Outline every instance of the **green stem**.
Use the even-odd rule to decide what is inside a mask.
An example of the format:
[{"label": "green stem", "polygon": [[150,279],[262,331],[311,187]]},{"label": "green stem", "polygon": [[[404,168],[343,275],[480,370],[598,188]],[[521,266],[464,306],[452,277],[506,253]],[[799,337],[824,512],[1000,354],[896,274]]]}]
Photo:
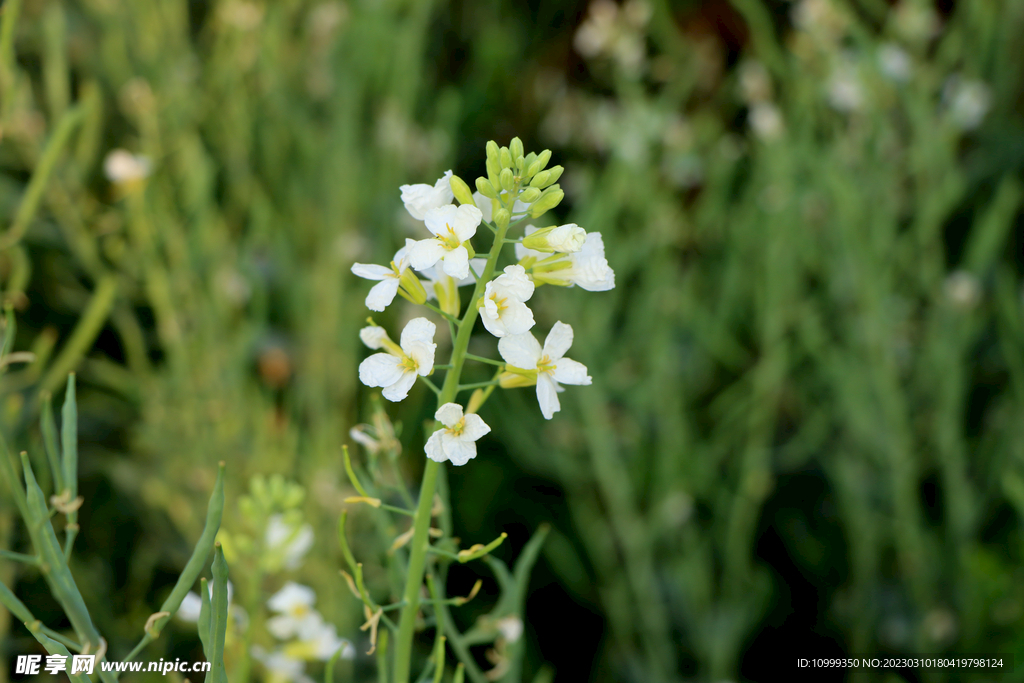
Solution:
[{"label": "green stem", "polygon": [[[439,463],[428,459],[425,468],[414,523],[414,534],[410,546],[410,556],[403,600],[407,604],[401,613],[397,638],[395,645],[394,683],[408,683],[410,675],[415,616],[419,608],[420,590],[423,583],[429,538],[430,514],[440,467]],[[472,332],[478,313],[476,303],[482,294],[485,284],[493,274],[498,257],[504,244],[507,227],[498,229],[484,270],[476,284],[469,305],[459,326],[450,361],[452,369],[447,372],[438,399],[438,406],[454,401]]]}]

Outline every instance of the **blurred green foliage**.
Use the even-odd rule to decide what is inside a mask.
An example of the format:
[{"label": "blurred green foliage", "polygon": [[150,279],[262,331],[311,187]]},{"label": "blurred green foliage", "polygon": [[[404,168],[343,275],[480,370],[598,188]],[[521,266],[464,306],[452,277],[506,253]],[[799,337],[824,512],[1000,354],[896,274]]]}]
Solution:
[{"label": "blurred green foliage", "polygon": [[[514,558],[540,522],[553,523],[527,605],[525,679],[666,681],[764,678],[775,655],[1005,652],[1024,662],[1024,389],[1022,35],[1024,3],[852,0],[608,3],[255,2],[7,0],[0,11],[0,215],[0,277],[21,324],[16,351],[33,351],[36,360],[2,377],[0,411],[5,438],[44,461],[37,424],[42,392],[58,390],[71,369],[80,380],[82,530],[74,572],[95,589],[85,598],[113,653],[121,655],[168,592],[200,531],[218,460],[227,461],[225,530],[246,527],[237,503],[255,475],[282,474],[305,487],[304,513],[319,540],[294,579],[317,588],[319,609],[357,644],[356,680],[374,679],[360,607],[338,574],[337,520],[350,494],[339,455],[351,426],[374,415],[355,378],[365,285],[347,272],[352,261],[385,261],[415,228],[398,201],[398,184],[434,181],[446,168],[475,178],[485,139],[519,137],[566,167],[561,218],[602,233],[618,288],[601,294],[540,288],[532,303],[542,330],[561,318],[575,327],[574,357],[588,365],[595,385],[567,393],[559,419],[546,424],[527,391],[494,396],[480,458],[450,473],[454,530],[474,543],[511,530],[501,557]],[[371,590],[389,599],[383,539],[398,536],[357,506],[348,523]],[[420,424],[433,412],[416,389],[410,401],[387,408],[403,443],[399,466],[410,482],[422,468]],[[0,573],[41,619],[52,609],[32,571],[4,564]],[[148,158],[150,175],[111,183],[103,166],[117,147]],[[153,659],[198,648],[183,630],[152,645]],[[30,637],[0,615],[7,657],[28,650]],[[15,551],[23,545],[4,500],[0,542]],[[485,594],[456,620],[484,613],[494,579],[484,571]],[[448,595],[466,594],[476,576],[452,574]],[[954,680],[933,670],[917,680]],[[248,587],[250,598],[279,584]]]}]

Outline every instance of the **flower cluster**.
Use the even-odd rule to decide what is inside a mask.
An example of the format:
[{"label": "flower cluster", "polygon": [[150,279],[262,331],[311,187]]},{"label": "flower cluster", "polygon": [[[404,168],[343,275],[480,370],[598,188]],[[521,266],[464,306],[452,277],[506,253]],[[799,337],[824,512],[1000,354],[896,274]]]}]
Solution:
[{"label": "flower cluster", "polygon": [[[426,442],[426,454],[432,461],[462,465],[476,456],[476,441],[491,429],[476,412],[495,387],[508,388],[534,386],[543,416],[549,420],[561,407],[557,396],[564,384],[587,385],[592,382],[585,365],[565,357],[574,337],[571,326],[559,320],[548,333],[543,348],[531,330],[537,324],[529,303],[538,286],[549,285],[604,291],[614,288],[614,273],[608,263],[600,233],[590,233],[574,223],[545,226],[525,225],[521,238],[512,238],[508,231],[529,220],[534,222],[560,203],[564,195],[557,182],[562,173],[562,166],[547,167],[551,151],[525,154],[520,139],[514,138],[507,148],[487,143],[486,175],[476,179],[476,192],[449,170],[433,184],[402,185],[401,198],[410,216],[422,222],[430,237],[408,240],[387,265],[355,263],[351,272],[376,282],[365,299],[368,309],[382,312],[398,296],[433,310],[450,324],[453,351],[449,364],[435,367],[435,324],[423,316],[407,322],[397,343],[373,321],[359,333],[364,344],[375,352],[360,363],[359,378],[367,386],[381,388],[385,400],[403,401],[418,378],[438,395],[437,426]],[[466,355],[466,347],[477,317],[496,339],[501,361]],[[466,358],[499,366],[493,381],[471,385],[458,384]],[[474,243],[483,227],[494,235],[487,258],[477,258]],[[504,245],[513,243],[516,262],[498,267]],[[475,285],[469,305],[463,308],[459,287]],[[440,388],[429,379],[437,368],[447,372]],[[459,391],[477,389],[466,405],[456,401]]]}]

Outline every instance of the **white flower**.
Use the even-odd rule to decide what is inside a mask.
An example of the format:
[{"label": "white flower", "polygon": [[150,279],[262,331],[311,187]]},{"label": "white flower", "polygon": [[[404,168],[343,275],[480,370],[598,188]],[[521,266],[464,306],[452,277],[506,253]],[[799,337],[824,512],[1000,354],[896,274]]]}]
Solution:
[{"label": "white flower", "polygon": [[[477,191],[474,191],[472,196],[476,205],[481,211],[483,221],[492,222],[493,218],[493,209],[492,200],[485,197]],[[528,205],[517,199],[513,205],[511,216],[517,218],[527,213],[529,209]]]},{"label": "white flower", "polygon": [[834,72],[829,81],[827,89],[827,96],[830,105],[838,111],[846,113],[857,111],[863,108],[865,101],[863,86],[854,67],[850,65],[846,65]]},{"label": "white flower", "polygon": [[123,149],[114,149],[104,159],[104,173],[109,180],[114,183],[127,183],[144,179],[151,174],[151,163],[147,156],[139,155],[134,155]]},{"label": "white flower", "polygon": [[877,56],[879,68],[882,74],[894,82],[904,83],[910,78],[912,66],[910,58],[906,51],[894,43],[885,43],[878,48]]},{"label": "white flower", "polygon": [[[355,441],[363,446],[369,453],[374,454],[380,450],[381,445],[379,440],[368,434],[366,430],[372,428],[368,425],[356,425],[350,429],[349,436]],[[373,329],[371,328],[363,328],[366,329]]]},{"label": "white flower", "polygon": [[[567,286],[577,285],[589,291],[606,291],[615,288],[614,272],[610,267],[606,259],[602,236],[600,232],[589,232],[586,236],[583,246],[579,251],[547,264],[535,265],[532,269],[532,279],[537,282]],[[515,244],[516,257],[522,261],[531,257],[538,259],[547,259],[549,255],[528,249],[520,244]],[[526,226],[527,236],[537,229],[532,226]]]},{"label": "white flower", "polygon": [[436,328],[434,324],[421,316],[410,321],[401,334],[400,347],[379,332],[373,328],[364,328],[360,333],[361,339],[371,348],[387,348],[388,352],[371,355],[360,364],[359,371],[360,382],[371,387],[383,387],[383,397],[394,402],[403,400],[414,383],[417,375],[426,376],[433,370],[435,346],[433,339]]},{"label": "white flower", "polygon": [[522,635],[524,628],[523,622],[517,615],[509,615],[497,621],[495,625],[506,642],[510,644],[517,642]]},{"label": "white flower", "polygon": [[964,80],[959,77],[955,76],[950,78],[944,88],[943,97],[946,101],[951,119],[956,126],[962,130],[967,131],[974,130],[979,126],[990,109],[991,103],[991,91],[985,83],[973,80]]},{"label": "white flower", "polygon": [[430,436],[425,445],[426,456],[437,462],[451,461],[453,465],[462,466],[475,457],[477,452],[475,441],[491,431],[489,426],[475,413],[464,415],[462,406],[454,403],[446,403],[435,412],[435,419],[445,425]]},{"label": "white flower", "polygon": [[407,210],[412,217],[418,220],[424,220],[426,213],[431,209],[442,207],[451,203],[454,197],[449,182],[452,173],[450,169],[432,186],[426,184],[404,185],[400,187],[402,200]]},{"label": "white flower", "polygon": [[265,545],[270,553],[281,553],[283,557],[282,564],[285,569],[294,569],[298,567],[302,559],[312,546],[314,541],[313,530],[311,524],[304,524],[299,528],[284,521],[284,516],[280,514],[274,514],[268,520],[265,536]]},{"label": "white flower", "polygon": [[557,394],[561,389],[559,383],[578,385],[589,385],[593,379],[587,374],[587,368],[581,363],[564,357],[565,352],[570,348],[573,338],[572,327],[559,321],[552,328],[545,341],[543,349],[532,333],[528,333],[505,337],[499,340],[498,347],[500,355],[509,365],[520,369],[537,371],[537,396],[543,416],[547,419],[551,419],[554,413],[561,409]]},{"label": "white flower", "polygon": [[[201,597],[193,591],[189,591],[183,599],[175,615],[178,618],[186,622],[198,622],[200,616],[201,604]],[[227,597],[229,606],[233,596],[233,585],[229,580],[227,583]],[[213,592],[213,581],[208,583],[209,596],[212,604]]]},{"label": "white flower", "polygon": [[267,629],[277,638],[283,640],[288,639],[302,632],[309,632],[318,627],[323,620],[313,607],[316,598],[315,593],[311,588],[292,582],[288,582],[274,595],[268,600],[267,605],[276,615],[267,620]]},{"label": "white flower", "polygon": [[753,105],[750,110],[749,117],[750,126],[758,137],[765,141],[769,141],[779,138],[784,128],[781,114],[777,106],[770,102],[760,102]]},{"label": "white flower", "polygon": [[471,205],[454,206],[450,204],[442,207],[430,209],[426,214],[425,221],[426,227],[437,237],[418,241],[409,246],[408,254],[411,264],[416,270],[423,271],[435,265],[439,260],[443,261],[443,271],[454,278],[461,280],[469,275],[469,254],[464,244],[474,236],[481,220],[482,215],[480,210]]},{"label": "white flower", "polygon": [[408,251],[415,240],[407,239],[406,246],[396,252],[390,266],[356,263],[352,264],[351,271],[357,276],[371,280],[380,281],[369,290],[365,302],[368,309],[375,311],[384,311],[386,307],[392,303],[398,291],[403,273],[409,266]]},{"label": "white flower", "polygon": [[504,269],[504,274],[487,283],[482,301],[480,315],[486,329],[499,338],[528,331],[535,323],[532,312],[524,303],[531,298],[536,286],[526,274],[523,265],[510,265]]}]

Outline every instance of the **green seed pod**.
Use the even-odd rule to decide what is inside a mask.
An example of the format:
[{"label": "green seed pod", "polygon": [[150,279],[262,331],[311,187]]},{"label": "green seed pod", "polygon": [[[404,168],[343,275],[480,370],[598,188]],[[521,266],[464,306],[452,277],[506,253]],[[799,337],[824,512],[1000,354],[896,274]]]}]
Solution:
[{"label": "green seed pod", "polygon": [[530,208],[529,213],[532,218],[538,218],[549,210],[557,206],[564,197],[564,192],[556,188],[547,190]]},{"label": "green seed pod", "polygon": [[510,168],[503,168],[499,176],[499,180],[502,190],[509,191],[513,189],[515,182],[513,173]]},{"label": "green seed pod", "polygon": [[452,175],[449,180],[450,186],[454,196],[458,200],[460,204],[466,204],[475,205],[471,192],[467,184],[459,176]]},{"label": "green seed pod", "polygon": [[497,199],[497,192],[491,182],[485,178],[479,176],[476,180],[476,186],[478,191],[484,196],[491,199]]},{"label": "green seed pod", "polygon": [[513,158],[510,153],[509,149],[506,147],[502,147],[499,152],[499,163],[502,168],[511,168],[513,162]]},{"label": "green seed pod", "polygon": [[519,196],[519,200],[526,204],[530,204],[538,200],[543,192],[540,189],[531,187],[523,191]]},{"label": "green seed pod", "polygon": [[503,207],[494,212],[493,218],[496,225],[500,228],[506,228],[509,224],[510,218],[510,214],[508,210]]},{"label": "green seed pod", "polygon": [[491,140],[486,143],[486,157],[488,161],[498,162],[499,149],[495,141]]},{"label": "green seed pod", "polygon": [[524,156],[524,147],[522,141],[517,137],[513,137],[508,148],[513,159]]},{"label": "green seed pod", "polygon": [[551,174],[550,171],[541,171],[533,176],[530,186],[534,188],[544,188],[548,183]]}]

